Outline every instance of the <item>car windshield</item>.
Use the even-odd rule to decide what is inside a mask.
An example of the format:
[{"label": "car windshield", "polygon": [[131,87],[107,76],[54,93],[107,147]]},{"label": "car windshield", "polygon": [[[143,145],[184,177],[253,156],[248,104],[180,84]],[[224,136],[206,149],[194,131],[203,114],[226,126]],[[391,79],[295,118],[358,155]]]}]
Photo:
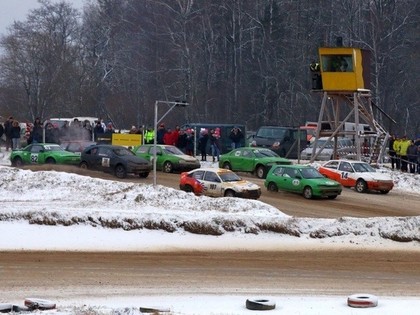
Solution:
[{"label": "car windshield", "polygon": [[123,147],[121,148],[116,148],[112,151],[118,156],[129,156],[136,155],[133,152]]},{"label": "car windshield", "polygon": [[273,151],[269,150],[254,149],[253,152],[257,158],[272,157],[279,157],[279,155]]},{"label": "car windshield", "polygon": [[353,167],[356,172],[376,172],[374,168],[372,167],[367,163],[353,163]]},{"label": "car windshield", "polygon": [[240,181],[241,179],[236,173],[230,172],[224,172],[222,173],[218,173],[219,177],[221,178],[222,182],[231,182]]},{"label": "car windshield", "polygon": [[165,154],[178,155],[184,155],[184,154],[181,150],[174,146],[172,147],[164,147],[164,152]]},{"label": "car windshield", "polygon": [[324,176],[315,169],[313,168],[302,168],[301,170],[300,168],[301,175],[302,173],[303,178],[310,179],[323,178]]}]

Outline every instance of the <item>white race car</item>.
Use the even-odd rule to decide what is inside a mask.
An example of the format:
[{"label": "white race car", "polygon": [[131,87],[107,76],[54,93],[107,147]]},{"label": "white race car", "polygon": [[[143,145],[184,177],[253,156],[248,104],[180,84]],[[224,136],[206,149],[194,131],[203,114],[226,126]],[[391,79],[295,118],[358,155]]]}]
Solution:
[{"label": "white race car", "polygon": [[375,190],[385,194],[389,192],[393,188],[394,184],[392,178],[386,174],[378,172],[371,166],[367,163],[362,161],[344,160],[331,160],[319,167],[319,172],[328,178],[332,179],[341,183],[345,187],[354,187],[356,191],[362,193],[371,190]]}]

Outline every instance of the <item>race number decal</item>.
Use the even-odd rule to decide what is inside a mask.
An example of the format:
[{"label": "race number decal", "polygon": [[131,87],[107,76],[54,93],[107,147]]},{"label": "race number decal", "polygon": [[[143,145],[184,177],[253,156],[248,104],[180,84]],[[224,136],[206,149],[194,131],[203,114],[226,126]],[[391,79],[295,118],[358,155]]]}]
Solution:
[{"label": "race number decal", "polygon": [[348,173],[346,172],[342,172],[341,175],[342,180],[343,179],[347,179],[348,177]]},{"label": "race number decal", "polygon": [[210,184],[209,187],[210,190],[215,190],[217,187],[217,185],[215,184]]},{"label": "race number decal", "polygon": [[102,158],[102,166],[105,167],[110,167],[110,158]]},{"label": "race number decal", "polygon": [[301,183],[300,182],[298,179],[294,179],[292,182],[292,185],[297,186]]},{"label": "race number decal", "polygon": [[32,163],[36,163],[34,164],[38,163],[38,154],[31,154],[30,157],[30,162]]}]

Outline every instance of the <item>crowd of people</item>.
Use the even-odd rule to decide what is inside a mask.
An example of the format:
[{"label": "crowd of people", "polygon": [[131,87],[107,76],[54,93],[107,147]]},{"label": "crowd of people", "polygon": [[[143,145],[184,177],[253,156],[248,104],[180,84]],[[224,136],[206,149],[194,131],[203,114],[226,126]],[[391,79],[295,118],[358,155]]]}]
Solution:
[{"label": "crowd of people", "polygon": [[403,135],[401,138],[395,135],[391,135],[389,143],[389,154],[391,161],[391,168],[405,172],[415,173],[420,174],[420,137],[415,140],[408,139],[406,135]]}]

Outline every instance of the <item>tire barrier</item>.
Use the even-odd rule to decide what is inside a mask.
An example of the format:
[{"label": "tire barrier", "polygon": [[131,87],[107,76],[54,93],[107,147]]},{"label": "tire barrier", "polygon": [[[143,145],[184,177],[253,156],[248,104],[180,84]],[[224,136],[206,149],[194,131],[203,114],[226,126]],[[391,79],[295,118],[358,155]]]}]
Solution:
[{"label": "tire barrier", "polygon": [[350,295],[347,300],[347,302],[348,306],[356,308],[363,308],[376,307],[378,304],[378,299],[375,295],[369,294],[353,294],[355,295]]},{"label": "tire barrier", "polygon": [[274,301],[267,299],[247,299],[246,302],[246,308],[250,310],[274,310],[276,305]]},{"label": "tire barrier", "polygon": [[20,306],[8,303],[0,303],[0,313],[12,313],[27,312],[30,310],[26,307],[20,307]]},{"label": "tire barrier", "polygon": [[57,308],[55,303],[48,300],[41,299],[37,298],[25,298],[24,303],[24,305],[30,309],[31,310],[39,309],[40,310],[48,310]]}]

